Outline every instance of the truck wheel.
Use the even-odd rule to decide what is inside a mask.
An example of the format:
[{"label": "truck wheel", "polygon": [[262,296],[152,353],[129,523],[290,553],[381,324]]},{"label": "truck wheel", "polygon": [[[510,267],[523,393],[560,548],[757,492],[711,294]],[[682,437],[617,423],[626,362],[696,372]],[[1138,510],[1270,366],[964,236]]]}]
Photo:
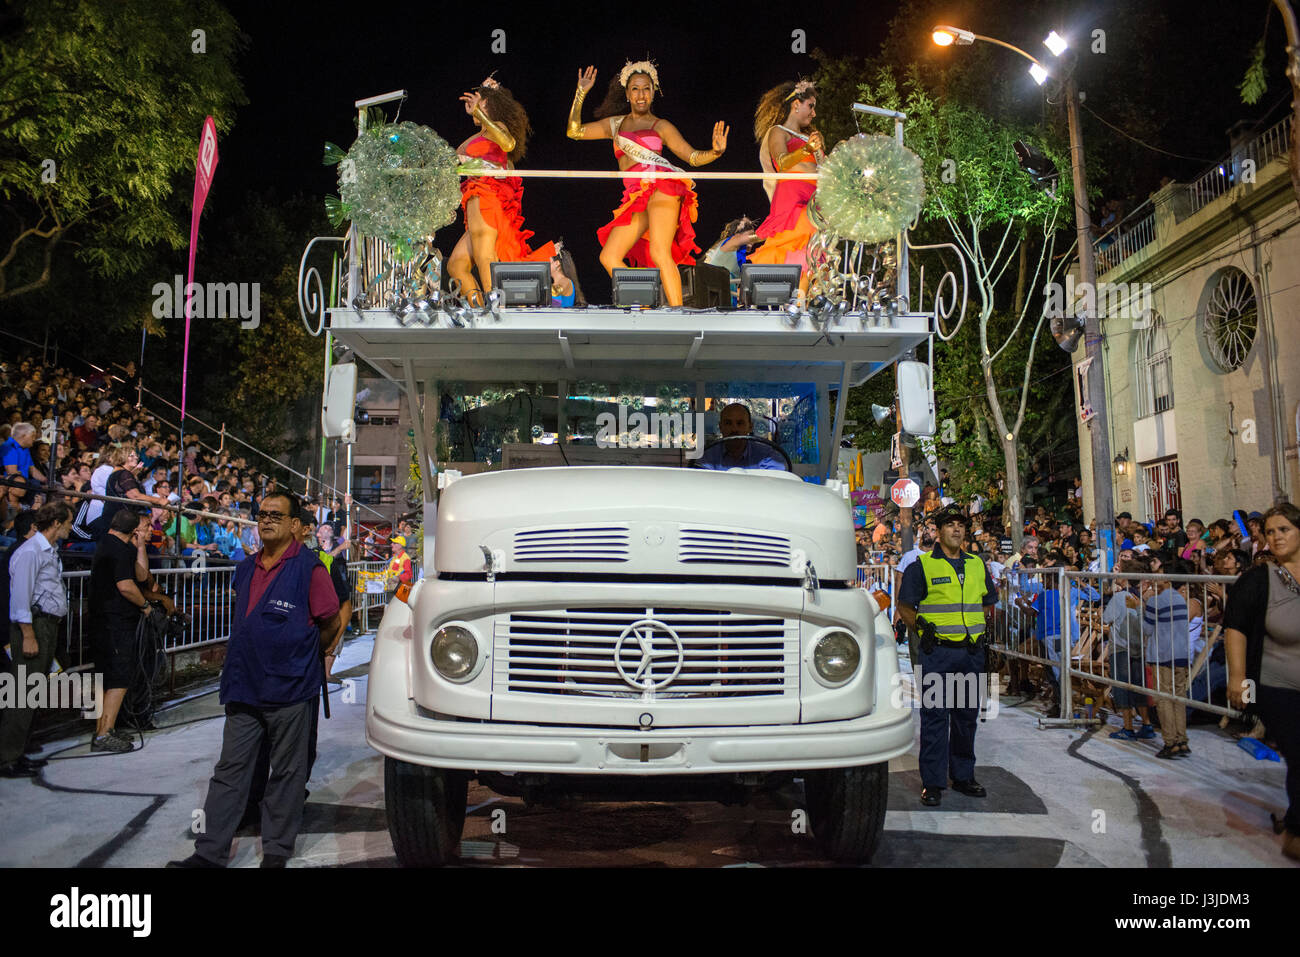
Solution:
[{"label": "truck wheel", "polygon": [[468,776],[463,772],[416,765],[385,757],[385,803],[389,831],[399,864],[404,867],[430,867],[443,865],[455,856],[462,835],[466,811]]},{"label": "truck wheel", "polygon": [[888,764],[882,763],[866,766],[810,771],[803,774],[810,822],[813,834],[824,854],[834,860],[849,863],[869,863],[883,831],[888,793]]}]

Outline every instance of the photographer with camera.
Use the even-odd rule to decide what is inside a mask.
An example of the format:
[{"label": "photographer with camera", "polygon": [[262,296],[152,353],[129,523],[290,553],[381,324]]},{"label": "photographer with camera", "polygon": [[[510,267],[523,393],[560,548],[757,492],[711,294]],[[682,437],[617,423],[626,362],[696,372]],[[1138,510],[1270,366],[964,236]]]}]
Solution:
[{"label": "photographer with camera", "polygon": [[[997,588],[982,559],[963,550],[970,520],[959,510],[951,506],[935,515],[939,543],[932,551],[921,555],[904,573],[899,593],[898,616],[921,637],[917,693],[921,700],[921,736],[919,761],[923,787],[920,799],[925,806],[938,806],[950,776],[954,790],[973,797],[985,797],[986,789],[975,780],[974,741],[979,712],[978,687],[986,672],[985,629],[997,600]],[[972,686],[970,677],[963,682],[948,681],[947,675],[974,676],[975,701],[942,700],[937,707],[927,705],[928,695],[922,694],[922,683],[934,682],[946,690]]]}]

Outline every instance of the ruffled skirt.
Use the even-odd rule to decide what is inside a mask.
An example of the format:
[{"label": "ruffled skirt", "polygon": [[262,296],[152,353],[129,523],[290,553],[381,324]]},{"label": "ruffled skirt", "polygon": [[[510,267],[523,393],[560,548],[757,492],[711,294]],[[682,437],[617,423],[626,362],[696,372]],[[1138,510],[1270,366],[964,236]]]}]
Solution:
[{"label": "ruffled skirt", "polygon": [[461,207],[465,210],[470,199],[477,197],[479,201],[479,212],[486,225],[496,230],[496,260],[506,262],[550,260],[556,253],[554,245],[551,241],[534,251],[527,242],[535,233],[524,228],[521,206],[523,188],[521,179],[516,177],[468,177],[461,182]]},{"label": "ruffled skirt", "polygon": [[807,206],[815,191],[815,183],[801,180],[784,180],[779,182],[773,196],[770,214],[756,230],[758,236],[765,239],[766,243],[747,258],[749,262],[767,264],[796,264],[806,267],[806,246],[815,231],[808,217]]},{"label": "ruffled skirt", "polygon": [[[625,188],[621,204],[614,212],[614,219],[599,229],[597,235],[603,248],[610,234],[616,227],[630,223],[635,213],[645,210],[654,192],[680,197],[678,224],[671,246],[673,261],[679,265],[694,265],[694,254],[701,251],[695,244],[695,231],[693,226],[698,214],[697,196],[689,180],[663,179],[641,180],[627,176],[624,180]],[[648,252],[648,231],[637,240],[628,253],[625,260],[633,267],[656,268]]]}]

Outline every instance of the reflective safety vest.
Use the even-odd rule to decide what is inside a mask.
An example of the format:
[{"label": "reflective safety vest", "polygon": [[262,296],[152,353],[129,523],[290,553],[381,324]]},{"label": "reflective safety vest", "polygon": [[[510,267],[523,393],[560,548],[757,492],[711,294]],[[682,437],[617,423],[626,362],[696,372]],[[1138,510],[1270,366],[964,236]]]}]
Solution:
[{"label": "reflective safety vest", "polygon": [[917,608],[917,614],[934,624],[937,638],[950,641],[976,640],[985,632],[985,615],[982,601],[986,593],[986,571],[983,561],[975,555],[964,553],[964,567],[961,573],[946,559],[934,557],[932,553],[923,553],[919,558],[926,582],[927,593]]},{"label": "reflective safety vest", "polygon": [[313,548],[312,550],[325,567],[327,571],[332,571],[332,562],[335,556],[318,548]]}]

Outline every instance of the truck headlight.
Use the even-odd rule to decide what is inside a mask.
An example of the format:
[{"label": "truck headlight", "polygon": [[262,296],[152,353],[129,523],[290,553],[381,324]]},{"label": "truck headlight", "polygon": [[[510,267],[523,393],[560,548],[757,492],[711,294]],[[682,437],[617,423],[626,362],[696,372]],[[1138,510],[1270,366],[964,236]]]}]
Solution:
[{"label": "truck headlight", "polygon": [[854,674],[860,664],[860,654],[858,643],[850,633],[843,631],[832,631],[821,637],[816,643],[813,650],[813,663],[819,675],[831,682],[838,682],[846,680]]},{"label": "truck headlight", "polygon": [[443,677],[454,681],[463,679],[474,670],[479,655],[478,644],[474,634],[465,628],[455,625],[448,625],[440,628],[435,634],[431,649],[431,658],[436,669]]}]

